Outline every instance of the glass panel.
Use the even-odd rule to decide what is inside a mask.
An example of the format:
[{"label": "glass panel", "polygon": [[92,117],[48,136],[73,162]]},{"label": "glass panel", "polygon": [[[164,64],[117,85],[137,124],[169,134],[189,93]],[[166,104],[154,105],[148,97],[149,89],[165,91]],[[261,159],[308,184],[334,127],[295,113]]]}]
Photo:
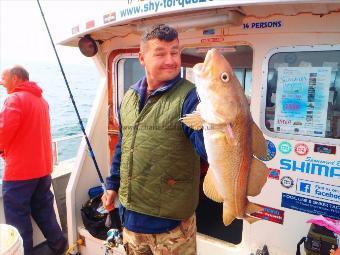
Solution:
[{"label": "glass panel", "polygon": [[139,79],[145,75],[145,71],[143,66],[140,63],[138,58],[125,58],[127,59],[123,59],[119,60],[118,65],[119,68],[123,68],[124,72],[124,82],[123,80],[124,88],[124,93],[128,90],[130,86],[137,82]]},{"label": "glass panel", "polygon": [[245,74],[244,87],[245,93],[250,100],[252,89],[252,70],[250,69],[246,69]]},{"label": "glass panel", "polygon": [[268,66],[267,89],[265,122],[266,128],[273,132],[317,137],[340,138],[340,70],[338,69],[340,58],[340,51],[332,51],[320,51],[286,52],[277,53],[271,56]]},{"label": "glass panel", "polygon": [[243,87],[244,89],[244,83],[245,73],[245,69],[243,69],[237,68],[239,69],[234,69],[234,72],[240,83]]},{"label": "glass panel", "polygon": [[123,97],[123,96],[130,87],[145,75],[145,71],[143,66],[140,63],[138,58],[137,57],[131,58],[123,58],[118,60],[117,65],[117,74],[118,84],[117,89],[118,93],[116,95],[112,95],[117,99],[118,99],[118,104],[119,106]]},{"label": "glass panel", "polygon": [[[243,87],[248,98],[250,98],[251,94],[252,72],[253,52],[251,47],[247,46],[214,46],[230,63],[232,65],[234,72],[238,79],[240,83]],[[192,67],[197,63],[204,62],[204,59],[207,52],[212,47],[199,47],[195,48],[187,48],[183,49],[181,56],[182,60],[182,64],[185,68],[184,74],[184,78],[194,83],[194,80],[192,72]]]}]

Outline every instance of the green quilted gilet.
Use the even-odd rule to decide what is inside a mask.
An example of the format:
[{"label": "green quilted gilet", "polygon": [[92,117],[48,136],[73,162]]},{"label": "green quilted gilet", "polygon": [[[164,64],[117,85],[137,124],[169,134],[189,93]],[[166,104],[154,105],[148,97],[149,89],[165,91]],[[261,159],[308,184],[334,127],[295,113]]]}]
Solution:
[{"label": "green quilted gilet", "polygon": [[120,170],[121,179],[120,183],[119,196],[121,202],[127,209],[148,215],[179,220],[185,219],[193,214],[198,204],[200,170],[199,165],[199,157],[195,152],[189,140],[184,133],[180,121],[182,106],[186,96],[195,85],[181,78],[168,92],[150,97],[140,114],[138,110],[139,96],[133,89],[128,90],[123,100],[121,108],[122,144],[122,152]]}]

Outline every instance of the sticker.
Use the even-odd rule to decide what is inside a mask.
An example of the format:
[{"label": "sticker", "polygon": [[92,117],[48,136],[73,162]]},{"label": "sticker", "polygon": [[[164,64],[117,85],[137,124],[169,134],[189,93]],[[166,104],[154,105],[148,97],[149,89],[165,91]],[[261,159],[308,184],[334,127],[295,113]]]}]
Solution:
[{"label": "sticker", "polygon": [[325,217],[327,217],[338,220],[340,219],[340,205],[316,200],[304,197],[294,195],[285,193],[282,193],[281,207],[283,207],[294,210],[315,215],[322,215]]},{"label": "sticker", "polygon": [[203,30],[203,35],[214,35],[215,33],[215,29],[205,29],[207,30]]},{"label": "sticker", "polygon": [[279,151],[283,154],[288,154],[292,151],[292,147],[290,143],[285,141],[283,142],[281,142],[278,147]]},{"label": "sticker", "polygon": [[268,140],[266,140],[267,146],[267,155],[264,157],[257,157],[261,160],[264,161],[268,161],[274,158],[276,154],[276,148],[273,142],[272,142]]},{"label": "sticker", "polygon": [[309,157],[305,157],[307,158],[303,161],[298,161],[284,158],[280,159],[280,165],[279,169],[282,170],[297,172],[302,173],[309,175],[315,175],[328,177],[336,179],[340,179],[340,160],[331,160],[333,161],[316,159]]},{"label": "sticker", "polygon": [[[233,47],[215,47],[215,49],[222,53],[227,52],[236,52],[236,49]],[[197,53],[204,53],[206,54],[210,48],[211,47],[197,47],[196,50]]]},{"label": "sticker", "polygon": [[279,180],[280,175],[280,171],[279,169],[269,168],[269,172],[268,177],[269,178],[277,180]]},{"label": "sticker", "polygon": [[287,176],[283,176],[280,181],[280,182],[283,187],[287,188],[287,189],[292,187],[294,185],[294,181],[291,177]]},{"label": "sticker", "polygon": [[103,16],[103,23],[105,24],[116,20],[116,13],[114,12],[107,14]]},{"label": "sticker", "polygon": [[284,211],[277,209],[261,205],[259,205],[263,207],[263,210],[259,212],[255,212],[249,215],[269,221],[280,224],[283,224],[284,218]]},{"label": "sticker", "polygon": [[243,29],[257,29],[274,28],[281,28],[282,26],[283,25],[281,20],[278,20],[274,21],[267,21],[257,22],[247,23],[243,23]]},{"label": "sticker", "polygon": [[93,20],[86,22],[86,29],[89,29],[94,27],[95,25],[95,21]]},{"label": "sticker", "polygon": [[216,42],[220,42],[224,41],[224,38],[220,37],[216,37],[218,38],[209,38],[201,39],[201,43],[207,43]]},{"label": "sticker", "polygon": [[298,179],[297,182],[296,191],[298,194],[302,194],[308,196],[319,198],[326,200],[334,201],[340,203],[340,186],[338,186],[327,184],[312,181],[300,179]]},{"label": "sticker", "polygon": [[329,154],[336,154],[336,146],[332,146],[316,144],[314,146],[314,152]]},{"label": "sticker", "polygon": [[307,154],[309,150],[307,145],[303,143],[299,143],[295,145],[294,149],[295,153],[301,156],[303,156],[307,155]]},{"label": "sticker", "polygon": [[80,29],[79,31],[79,26],[75,26],[77,27],[73,27],[72,30],[72,34],[75,34],[79,33]]}]

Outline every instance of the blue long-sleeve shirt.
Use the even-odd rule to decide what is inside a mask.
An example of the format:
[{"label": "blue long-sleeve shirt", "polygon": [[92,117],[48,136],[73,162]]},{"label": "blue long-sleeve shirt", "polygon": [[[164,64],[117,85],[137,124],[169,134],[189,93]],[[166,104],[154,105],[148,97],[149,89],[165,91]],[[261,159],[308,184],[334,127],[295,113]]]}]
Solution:
[{"label": "blue long-sleeve shirt", "polygon": [[[176,227],[181,223],[177,220],[166,219],[147,215],[128,210],[122,206],[120,206],[120,214],[123,225],[129,230],[140,233],[146,233],[153,234],[166,232]],[[139,97],[139,112],[141,111],[149,98],[169,91],[181,78],[179,74],[176,78],[167,82],[156,90],[147,98],[146,95],[147,84],[145,76],[139,81],[130,87],[136,91]],[[115,153],[113,158],[109,177],[107,177],[106,187],[110,190],[114,190],[118,192],[120,184],[120,173],[121,151],[122,131],[119,125],[119,138],[115,149]],[[196,131],[182,124],[183,132],[190,140],[197,154],[205,160],[207,159],[204,143],[202,130]],[[196,91],[196,89],[192,89],[185,98],[182,108],[182,116],[183,116],[194,111],[199,101]],[[120,116],[119,121],[120,123]]]}]

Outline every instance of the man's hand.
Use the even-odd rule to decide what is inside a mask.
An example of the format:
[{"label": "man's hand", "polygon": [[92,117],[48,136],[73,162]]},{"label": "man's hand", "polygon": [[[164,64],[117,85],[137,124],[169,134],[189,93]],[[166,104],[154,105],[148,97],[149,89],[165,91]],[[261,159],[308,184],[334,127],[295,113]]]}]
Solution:
[{"label": "man's hand", "polygon": [[103,205],[107,211],[110,211],[114,209],[115,207],[115,206],[114,202],[117,195],[117,192],[113,190],[107,190],[107,194],[105,194],[105,191],[101,198]]}]

